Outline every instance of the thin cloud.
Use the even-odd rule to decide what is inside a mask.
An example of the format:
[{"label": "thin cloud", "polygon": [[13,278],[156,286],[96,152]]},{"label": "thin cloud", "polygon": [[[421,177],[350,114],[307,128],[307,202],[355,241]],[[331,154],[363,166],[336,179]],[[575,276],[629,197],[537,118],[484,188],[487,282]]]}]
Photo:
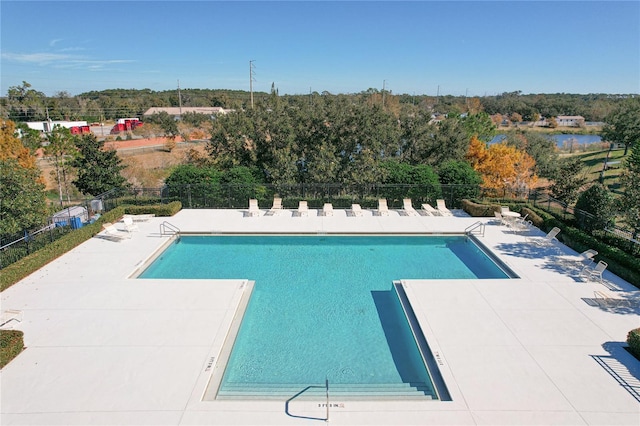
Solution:
[{"label": "thin cloud", "polygon": [[58,39],[54,39],[49,42],[49,46],[53,47],[59,42],[65,40],[61,38]]},{"label": "thin cloud", "polygon": [[83,51],[87,50],[86,48],[82,47],[69,47],[65,48],[57,49],[58,52],[70,52],[79,51]]},{"label": "thin cloud", "polygon": [[56,68],[78,69],[97,70],[102,70],[112,65],[132,63],[137,62],[134,60],[125,60],[121,59],[101,60],[88,59],[84,57],[77,55],[58,53],[34,53],[24,54],[7,52],[3,52],[1,56],[4,60],[21,63],[34,64],[42,66],[50,66]]},{"label": "thin cloud", "polygon": [[54,62],[62,61],[66,61],[74,58],[73,55],[54,53],[17,53],[3,52],[1,56],[2,58],[12,62],[28,63],[32,63],[44,65]]}]

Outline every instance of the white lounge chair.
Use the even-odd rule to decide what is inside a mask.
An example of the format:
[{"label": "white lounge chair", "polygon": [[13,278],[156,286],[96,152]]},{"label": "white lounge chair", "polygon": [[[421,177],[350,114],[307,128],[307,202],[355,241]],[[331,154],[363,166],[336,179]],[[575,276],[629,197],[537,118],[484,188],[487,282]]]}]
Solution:
[{"label": "white lounge chair", "polygon": [[323,206],[323,212],[322,210],[323,216],[333,216],[333,207],[331,203],[325,203]]},{"label": "white lounge chair", "polygon": [[282,199],[278,197],[274,197],[272,206],[269,210],[265,212],[265,216],[270,216],[279,215],[283,210],[282,203]]},{"label": "white lounge chair", "polygon": [[445,200],[443,199],[437,199],[436,201],[438,210],[441,214],[443,216],[452,216],[453,214],[446,206]]},{"label": "white lounge chair", "polygon": [[124,215],[123,220],[124,227],[127,232],[130,232],[139,231],[139,229],[138,225],[134,223],[133,218],[129,216],[125,216]]},{"label": "white lounge chair", "polygon": [[494,215],[496,220],[496,223],[499,225],[505,225],[507,224],[505,218],[503,217],[501,212],[494,211]]},{"label": "white lounge chair", "polygon": [[562,263],[575,265],[576,264],[585,263],[584,268],[588,267],[591,262],[593,257],[599,253],[593,249],[589,249],[584,251],[578,255],[564,255],[556,256],[557,260]]},{"label": "white lounge chair", "polygon": [[125,217],[130,217],[134,223],[137,222],[146,222],[155,217],[155,214],[142,214],[132,215],[130,214],[123,217],[127,218]]},{"label": "white lounge chair", "polygon": [[600,283],[603,283],[603,274],[608,265],[605,261],[600,261],[592,267],[583,268],[579,275],[586,278],[588,280],[595,279],[593,278],[598,278]]},{"label": "white lounge chair", "polygon": [[358,204],[352,204],[351,209],[353,216],[357,216],[358,217],[363,216],[363,212],[360,205]]},{"label": "white lounge chair", "polygon": [[389,212],[386,199],[379,199],[378,202],[378,215],[381,216],[388,216]]},{"label": "white lounge chair", "polygon": [[403,200],[403,209],[409,217],[410,216],[418,216],[417,212],[414,208],[412,204],[412,200],[410,198],[406,198],[404,199]]},{"label": "white lounge chair", "polygon": [[558,227],[554,227],[548,234],[543,237],[531,237],[529,236],[525,237],[526,241],[539,246],[546,246],[553,245],[555,241],[558,241],[556,237],[562,231]]},{"label": "white lounge chair", "polygon": [[308,216],[308,205],[307,201],[299,201],[299,205],[297,211],[297,216],[301,217],[304,216]]},{"label": "white lounge chair", "polygon": [[124,231],[119,230],[114,224],[110,223],[104,223],[103,226],[103,230],[96,235],[99,237],[116,241],[120,241],[126,239],[131,239],[131,233]]},{"label": "white lounge chair", "polygon": [[530,230],[533,226],[531,221],[526,221],[520,218],[514,218],[514,219],[506,221],[506,225],[515,233],[521,233]]},{"label": "white lounge chair", "polygon": [[625,305],[631,308],[631,303],[629,299],[616,295],[611,292],[602,290],[594,291],[594,296],[595,300],[600,306],[607,307]]},{"label": "white lounge chair", "polygon": [[422,203],[422,208],[426,215],[429,216],[441,216],[441,212],[434,208],[434,207],[427,203],[423,204]]},{"label": "white lounge chair", "polygon": [[259,216],[260,212],[258,205],[258,200],[256,199],[250,199],[249,202],[248,216],[252,217]]}]

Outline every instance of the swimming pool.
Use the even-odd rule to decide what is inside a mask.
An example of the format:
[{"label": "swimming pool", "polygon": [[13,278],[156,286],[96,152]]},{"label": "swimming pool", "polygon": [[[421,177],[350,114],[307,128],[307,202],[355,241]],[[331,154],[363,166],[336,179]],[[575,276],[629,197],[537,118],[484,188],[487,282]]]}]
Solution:
[{"label": "swimming pool", "polygon": [[165,251],[138,278],[250,279],[256,282],[229,358],[216,397],[255,397],[290,396],[310,385],[319,385],[328,380],[333,392],[341,392],[345,395],[390,396],[438,398],[417,341],[392,283],[401,279],[463,279],[508,278],[507,274],[466,237],[398,236],[183,236]]}]

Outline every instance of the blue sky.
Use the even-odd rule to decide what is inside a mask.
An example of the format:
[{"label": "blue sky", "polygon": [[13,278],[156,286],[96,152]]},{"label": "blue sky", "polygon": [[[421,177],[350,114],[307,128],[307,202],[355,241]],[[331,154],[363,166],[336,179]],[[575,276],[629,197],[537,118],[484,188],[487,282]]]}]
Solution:
[{"label": "blue sky", "polygon": [[289,2],[208,1],[0,1],[1,44],[0,93],[5,96],[9,87],[21,85],[23,80],[50,96],[62,90],[74,95],[91,90],[126,88],[161,90],[175,89],[179,79],[181,88],[201,88],[249,90],[249,60],[254,60],[254,91],[269,91],[273,82],[281,94],[304,94],[309,92],[354,93],[373,88],[411,94],[491,95],[519,90],[525,93],[640,93],[640,2],[636,1],[493,1],[425,1]]}]

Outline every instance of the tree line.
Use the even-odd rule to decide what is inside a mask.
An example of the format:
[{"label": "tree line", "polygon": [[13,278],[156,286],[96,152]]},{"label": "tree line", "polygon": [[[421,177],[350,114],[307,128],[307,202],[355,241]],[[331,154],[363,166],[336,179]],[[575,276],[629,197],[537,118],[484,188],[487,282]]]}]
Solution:
[{"label": "tree line", "polygon": [[[34,88],[24,80],[21,85],[9,87],[6,97],[0,98],[0,116],[15,122],[51,120],[82,120],[93,122],[128,117],[139,117],[151,107],[175,107],[179,106],[200,107],[220,106],[229,109],[249,109],[251,95],[248,91],[221,89],[190,89],[155,91],[148,89],[114,89],[86,92],[74,96],[64,91],[48,96]],[[394,94],[388,91],[371,88],[362,92],[344,95],[355,103],[370,103],[373,99],[389,108],[397,108],[401,105],[408,106],[434,114],[453,115],[483,111],[491,115],[498,114],[508,117],[516,116],[525,121],[534,121],[540,117],[553,117],[559,115],[581,115],[588,121],[603,121],[619,103],[629,98],[637,97],[637,94],[523,94],[519,91],[507,92],[498,95],[475,97],[445,95],[441,96]],[[313,92],[308,94],[279,96],[281,102],[292,104],[303,102],[312,104],[322,98],[336,95],[326,92]],[[272,84],[271,93],[257,92],[253,93],[256,104],[267,103],[277,90]]]},{"label": "tree line", "polygon": [[512,132],[504,143],[470,151],[472,141],[483,147],[495,136],[496,126],[485,112],[463,116],[456,115],[436,121],[429,112],[401,104],[384,106],[373,97],[371,102],[355,102],[347,95],[323,96],[313,102],[299,98],[293,103],[274,95],[254,109],[233,111],[210,121],[210,139],[207,145],[207,156],[192,155],[189,164],[177,169],[167,181],[173,185],[191,184],[196,173],[202,173],[203,180],[210,180],[215,175],[201,169],[213,169],[223,173],[233,170],[245,170],[244,176],[252,176],[251,181],[282,187],[291,185],[324,183],[361,186],[380,184],[407,185],[482,185],[499,191],[511,191],[532,185],[539,175],[550,176],[556,164],[555,143],[547,137],[526,131]]},{"label": "tree line", "polygon": [[[544,135],[520,129],[508,132],[504,143],[486,144],[496,134],[496,126],[487,112],[476,106],[473,112],[436,117],[430,110],[411,103],[401,102],[401,98],[372,90],[355,95],[332,95],[327,93],[305,96],[278,96],[277,89],[257,100],[254,108],[241,109],[201,122],[210,135],[206,155],[190,154],[185,165],[176,168],[166,182],[168,186],[222,183],[280,186],[331,183],[348,187],[380,184],[433,187],[435,191],[423,196],[432,198],[439,185],[482,186],[498,194],[523,192],[534,184],[539,177],[546,177],[552,182],[551,191],[558,198],[571,204],[584,189],[579,165],[569,160],[559,160],[554,141]],[[122,166],[115,151],[106,151],[93,135],[71,136],[67,129],[57,128],[47,136],[46,155],[54,166],[61,201],[71,184],[87,195],[97,195],[102,191],[127,185],[120,173]],[[37,180],[33,183],[34,170],[21,159],[40,145],[28,132],[20,138],[11,120],[2,120],[3,131],[0,149],[4,178],[14,176],[15,180],[2,185],[2,189],[21,188],[16,182],[24,181],[25,192],[3,194],[3,220],[17,214],[4,214],[14,208],[21,209],[15,194],[40,192]],[[637,147],[640,139],[640,98],[621,99],[607,117],[608,123],[603,132],[610,140],[624,143],[626,147]],[[628,195],[625,200],[637,200],[632,190],[638,181],[623,180]],[[638,212],[637,205],[631,204],[624,211]],[[24,85],[24,95],[29,98],[31,89]],[[21,225],[25,227],[33,220],[28,218]]]}]

